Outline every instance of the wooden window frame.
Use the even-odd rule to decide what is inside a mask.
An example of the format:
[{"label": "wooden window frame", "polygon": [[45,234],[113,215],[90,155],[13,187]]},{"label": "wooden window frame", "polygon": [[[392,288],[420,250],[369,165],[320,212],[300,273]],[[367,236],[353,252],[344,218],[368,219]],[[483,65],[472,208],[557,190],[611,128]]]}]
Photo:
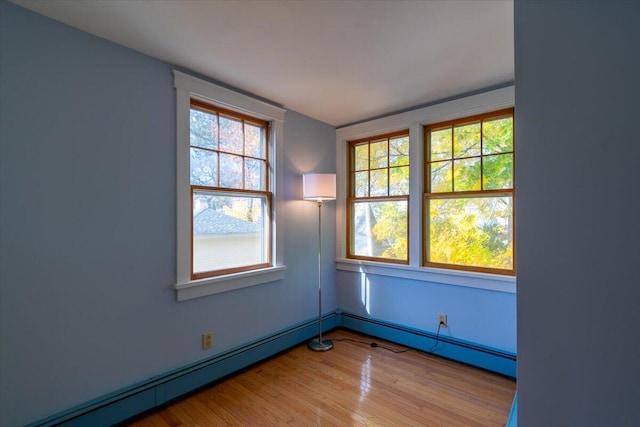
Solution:
[{"label": "wooden window frame", "polygon": [[[422,252],[423,256],[422,264],[426,267],[440,268],[502,275],[515,276],[516,272],[516,236],[515,227],[516,221],[515,166],[515,121],[514,108],[504,109],[424,126],[424,189],[422,205],[423,227]],[[446,199],[459,199],[485,197],[501,197],[499,196],[511,197],[512,235],[512,242],[513,252],[511,269],[503,269],[490,267],[472,266],[457,264],[432,262],[428,260],[430,247],[429,223],[430,219],[428,209],[429,200]],[[450,192],[430,192],[430,164],[444,161],[441,159],[430,161],[430,132],[449,128],[453,129],[457,126],[466,124],[481,123],[511,116],[512,122],[512,151],[498,153],[500,154],[512,154],[512,187],[508,189],[497,189],[485,190],[481,188],[484,184],[483,159],[497,154],[482,154],[482,126],[480,132],[480,155],[456,158],[452,148],[452,157],[447,160],[452,161],[452,187]],[[453,159],[480,158],[480,190],[462,191],[455,191],[455,173],[453,167]],[[454,140],[452,136],[452,145]]]},{"label": "wooden window frame", "polygon": [[[398,131],[375,135],[370,137],[347,141],[348,153],[348,188],[346,204],[346,214],[347,219],[346,226],[346,256],[350,259],[363,260],[409,265],[409,257],[410,233],[409,229],[410,219],[409,217],[410,213],[409,205],[410,201],[409,191],[404,195],[389,195],[390,175],[391,169],[402,167],[410,167],[410,159],[409,164],[398,166],[390,166],[388,161],[386,167],[372,169],[369,165],[369,168],[355,171],[355,158],[354,154],[356,146],[361,145],[368,144],[370,153],[370,148],[371,144],[386,140],[387,142],[387,161],[390,158],[389,147],[389,140],[399,137],[410,137],[409,129],[405,129]],[[353,205],[358,202],[377,202],[379,201],[405,201],[407,205],[407,253],[405,259],[398,259],[383,257],[377,257],[357,255],[352,253],[351,237]],[[371,178],[369,173],[373,170],[381,170],[386,168],[387,174],[387,196],[370,196]],[[365,171],[369,171],[368,185],[369,191],[369,195],[365,197],[361,196],[355,197],[355,173]]]},{"label": "wooden window frame", "polygon": [[[270,123],[264,120],[209,104],[197,99],[191,98],[190,103],[190,110],[199,110],[216,116],[218,120],[222,116],[240,120],[243,126],[243,154],[225,152],[219,149],[214,149],[192,145],[189,142],[189,147],[216,153],[229,154],[243,158],[242,188],[223,187],[219,185],[221,171],[220,156],[217,156],[217,186],[197,185],[190,183],[191,203],[191,212],[193,212],[193,194],[197,191],[203,191],[219,195],[228,196],[239,195],[264,197],[267,205],[265,209],[267,216],[263,221],[265,228],[264,242],[266,254],[265,262],[238,267],[198,272],[194,272],[194,256],[193,215],[191,215],[190,226],[191,231],[190,246],[191,255],[190,276],[192,280],[221,276],[266,268],[272,266],[272,212],[273,206],[270,188],[270,161],[269,157],[270,149],[269,145]],[[264,158],[245,155],[244,124],[246,123],[263,128],[264,140]],[[244,167],[244,159],[251,159],[264,161],[264,179],[261,186],[264,190],[246,190]],[[220,128],[218,124],[218,143],[220,140]]]}]

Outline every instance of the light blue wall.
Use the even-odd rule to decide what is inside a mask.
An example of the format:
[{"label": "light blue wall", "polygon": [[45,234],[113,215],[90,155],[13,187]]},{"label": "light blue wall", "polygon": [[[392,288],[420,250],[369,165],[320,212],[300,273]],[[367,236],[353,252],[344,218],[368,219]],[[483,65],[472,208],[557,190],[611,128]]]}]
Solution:
[{"label": "light blue wall", "polygon": [[640,426],[640,221],[640,135],[638,126],[640,85],[640,2],[605,1],[577,2],[572,1],[538,2],[517,0],[515,4],[515,62],[517,143],[518,223],[518,423],[519,427],[558,426]]},{"label": "light blue wall", "polygon": [[[293,287],[300,286],[301,294],[291,300],[287,310],[309,312],[309,306],[295,307],[299,301],[308,299],[311,294],[315,298],[314,314],[318,314],[318,210],[316,202],[302,200],[302,174],[309,172],[335,173],[335,147],[327,142],[330,137],[335,145],[335,129],[323,123],[292,111],[286,111],[284,136],[286,143],[284,154],[285,178],[285,242],[286,262],[288,266],[287,279]],[[336,274],[334,263],[336,254],[335,202],[325,202],[322,208],[321,218],[322,222],[322,311],[325,313],[337,309],[336,290]]]},{"label": "light blue wall", "polygon": [[[285,154],[284,229],[285,261],[288,267],[283,281],[178,303],[172,287],[175,281],[175,99],[171,66],[27,11],[0,0],[0,174],[1,207],[0,270],[0,362],[0,426],[20,426],[76,405],[317,316],[316,272],[316,205],[301,201],[301,173],[311,169],[329,172],[335,171],[334,128],[291,111],[286,114],[284,133]],[[325,311],[336,309],[333,265],[335,225],[326,220]],[[199,335],[206,330],[214,333],[214,351],[202,352]],[[336,215],[328,208],[327,219]]]},{"label": "light blue wall", "polygon": [[[332,127],[292,111],[286,113],[284,131],[284,247],[287,270],[283,281],[179,303],[172,289],[175,278],[175,94],[169,65],[71,28],[0,0],[0,138],[0,209],[0,327],[2,343],[0,350],[0,425],[12,426],[34,421],[143,380],[256,339],[317,316],[317,206],[302,200],[301,175],[306,172],[335,172],[335,131]],[[369,276],[369,307],[363,307],[359,274],[335,271],[335,202],[323,206],[323,312],[339,309],[435,333],[437,312],[447,312],[450,326],[443,334],[515,353],[515,294],[377,276]],[[204,353],[200,348],[200,333],[214,332],[214,351]]]},{"label": "light blue wall", "polygon": [[367,274],[366,279],[359,273],[339,271],[337,284],[338,304],[343,311],[435,333],[438,325],[438,313],[447,313],[449,327],[440,329],[441,334],[506,351],[516,353],[516,317],[515,294],[443,284]]}]

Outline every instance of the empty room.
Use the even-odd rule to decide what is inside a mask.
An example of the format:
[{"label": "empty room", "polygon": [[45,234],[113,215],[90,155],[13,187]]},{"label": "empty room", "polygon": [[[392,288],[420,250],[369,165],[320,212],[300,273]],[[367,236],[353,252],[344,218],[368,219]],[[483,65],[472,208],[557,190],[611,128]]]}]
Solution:
[{"label": "empty room", "polygon": [[636,121],[640,83],[640,1],[383,0],[182,0],[0,0],[0,426],[274,426],[640,426],[640,273],[636,265],[640,256],[640,149]]}]

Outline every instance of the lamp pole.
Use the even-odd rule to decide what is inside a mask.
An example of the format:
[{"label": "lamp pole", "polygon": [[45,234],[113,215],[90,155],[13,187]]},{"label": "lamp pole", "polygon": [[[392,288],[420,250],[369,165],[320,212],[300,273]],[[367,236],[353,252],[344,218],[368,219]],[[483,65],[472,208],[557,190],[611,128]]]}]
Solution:
[{"label": "lamp pole", "polygon": [[333,348],[333,342],[330,340],[323,340],[322,335],[322,294],[321,263],[322,249],[321,238],[321,209],[323,204],[322,200],[318,200],[317,204],[318,206],[318,312],[319,312],[318,316],[319,332],[318,337],[311,340],[308,344],[309,348],[315,351],[326,351]]}]

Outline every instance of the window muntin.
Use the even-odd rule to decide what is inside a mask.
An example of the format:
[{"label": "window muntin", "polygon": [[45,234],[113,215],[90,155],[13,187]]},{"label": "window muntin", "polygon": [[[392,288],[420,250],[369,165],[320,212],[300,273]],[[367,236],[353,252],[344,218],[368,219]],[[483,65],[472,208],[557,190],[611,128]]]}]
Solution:
[{"label": "window muntin", "polygon": [[424,266],[431,266],[511,275],[515,274],[514,203],[514,157],[513,108],[449,122],[425,126],[425,179],[424,210]]},{"label": "window muntin", "polygon": [[349,196],[347,202],[348,216],[349,220],[347,238],[348,258],[367,259],[398,263],[408,263],[409,179],[409,131],[402,131],[349,142]]},{"label": "window muntin", "polygon": [[271,265],[271,195],[269,191],[268,158],[268,123],[255,118],[224,110],[196,100],[191,100],[190,117],[190,181],[192,198],[191,239],[191,278],[196,279],[267,267]]}]

